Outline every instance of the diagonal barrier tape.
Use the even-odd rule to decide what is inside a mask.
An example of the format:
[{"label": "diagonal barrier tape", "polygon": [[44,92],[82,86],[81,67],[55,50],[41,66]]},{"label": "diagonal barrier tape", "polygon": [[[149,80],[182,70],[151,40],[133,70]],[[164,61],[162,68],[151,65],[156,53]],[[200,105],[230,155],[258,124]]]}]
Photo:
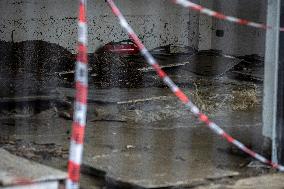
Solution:
[{"label": "diagonal barrier tape", "polygon": [[201,112],[197,106],[193,104],[185,94],[167,75],[161,68],[157,62],[145,47],[141,41],[130,26],[118,8],[112,0],[107,0],[107,2],[111,8],[113,13],[118,17],[121,26],[125,29],[129,36],[139,48],[142,54],[150,65],[153,67],[159,76],[164,82],[178,98],[195,116],[199,118],[199,120],[206,124],[209,128],[217,134],[222,137],[230,143],[234,145],[241,150],[263,163],[267,164],[280,171],[284,171],[284,167],[267,159],[259,154],[253,151],[237,140],[228,134],[221,128],[207,117],[206,115]]},{"label": "diagonal barrier tape", "polygon": [[192,2],[188,0],[171,0],[176,4],[178,4],[186,8],[190,8],[191,9],[199,12],[206,15],[222,20],[224,20],[235,23],[240,25],[244,25],[256,28],[258,28],[266,30],[275,29],[279,29],[281,32],[284,31],[284,28],[277,28],[263,24],[254,22],[248,20],[235,17],[231,16],[224,15],[223,13],[217,12],[213,10],[209,9],[198,4]]}]

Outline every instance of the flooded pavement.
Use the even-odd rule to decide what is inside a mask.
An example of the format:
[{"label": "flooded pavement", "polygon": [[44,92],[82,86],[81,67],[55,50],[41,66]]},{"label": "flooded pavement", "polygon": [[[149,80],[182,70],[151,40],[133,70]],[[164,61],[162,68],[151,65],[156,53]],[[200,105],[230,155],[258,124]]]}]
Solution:
[{"label": "flooded pavement", "polygon": [[[178,102],[168,89],[154,88],[126,89],[90,89],[88,100],[88,119],[85,143],[83,173],[87,175],[95,175],[94,187],[89,187],[90,176],[83,176],[86,181],[82,188],[99,188],[104,186],[113,187],[141,187],[154,188],[175,186],[192,187],[211,183],[222,179],[235,180],[239,178],[269,172],[268,169],[246,167],[253,159],[226,143],[193,117],[191,113]],[[3,116],[0,120],[1,135],[1,147],[13,153],[66,171],[70,132],[72,121],[62,116],[62,112],[69,113],[71,108],[54,102],[50,107],[30,115],[23,112],[13,112],[7,117]],[[216,123],[220,124],[224,129],[244,143],[255,150],[261,152],[262,139],[261,134],[261,95],[262,87],[250,83],[230,82],[222,79],[214,82],[207,80],[197,80],[194,88],[184,88],[187,94],[203,108]],[[242,101],[236,102],[234,91],[241,91],[249,90],[254,92],[255,96],[259,101]],[[58,88],[57,91],[59,100],[72,102],[74,90],[69,88]],[[252,102],[251,106],[236,108],[236,103],[247,104]]]},{"label": "flooded pavement", "polygon": [[[144,60],[139,57],[121,57],[106,55],[101,61],[102,65],[95,65],[96,57],[90,55],[90,68],[87,123],[82,174],[82,189],[111,188],[191,188],[222,184],[231,185],[243,178],[270,173],[275,171],[254,162],[253,159],[229,144],[211,131],[194,117],[172,94],[149,67],[144,65]],[[168,55],[156,54],[155,56],[169,75],[179,85],[198,107],[226,131],[252,149],[263,154],[268,157],[270,152],[262,148],[263,143],[262,130],[262,94],[263,88],[260,75],[263,73],[262,60],[257,61],[242,57],[223,56],[218,52],[202,52],[198,54],[176,54]],[[64,82],[54,83],[44,90],[33,93],[21,93],[21,87],[12,89],[19,89],[17,93],[3,93],[0,99],[1,108],[0,117],[0,146],[12,153],[62,170],[66,169],[72,120],[73,104],[75,91],[72,87],[74,74],[71,69],[62,69],[58,67],[57,79]],[[40,87],[40,81],[27,86],[27,90],[35,84]],[[243,74],[249,75],[246,79]],[[258,57],[249,57],[254,59]]]}]

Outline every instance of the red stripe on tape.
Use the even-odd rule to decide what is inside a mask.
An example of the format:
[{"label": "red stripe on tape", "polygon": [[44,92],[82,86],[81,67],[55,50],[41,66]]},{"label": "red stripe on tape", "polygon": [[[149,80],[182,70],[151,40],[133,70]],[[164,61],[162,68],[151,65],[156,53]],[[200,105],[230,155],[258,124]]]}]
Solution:
[{"label": "red stripe on tape", "polygon": [[81,44],[79,44],[78,47],[77,61],[79,61],[83,63],[87,63],[88,59],[87,52],[87,47],[85,45]]},{"label": "red stripe on tape", "polygon": [[76,101],[77,101],[83,104],[87,104],[87,95],[88,91],[87,86],[84,85],[77,81],[76,84],[76,90],[77,88],[76,95]]},{"label": "red stripe on tape", "polygon": [[244,19],[238,19],[238,23],[242,25],[248,25],[249,21]]},{"label": "red stripe on tape", "polygon": [[206,114],[200,113],[199,116],[200,121],[201,121],[207,124],[208,126],[210,123],[208,116],[204,115]]},{"label": "red stripe on tape", "polygon": [[269,160],[267,160],[267,164],[268,164],[275,168],[279,168],[279,165]]},{"label": "red stripe on tape", "polygon": [[68,169],[69,179],[74,182],[79,182],[80,178],[80,165],[77,164],[69,160],[68,163]]},{"label": "red stripe on tape", "polygon": [[222,19],[223,20],[227,18],[225,15],[217,12],[215,12],[214,17],[219,18],[217,19]]},{"label": "red stripe on tape", "polygon": [[163,79],[165,76],[166,78],[166,74],[156,62],[153,66],[152,64],[152,66],[156,71],[159,77]]},{"label": "red stripe on tape", "polygon": [[234,140],[235,139],[231,137],[231,136],[224,132],[222,135],[223,137],[231,143],[233,143]]},{"label": "red stripe on tape", "polygon": [[129,33],[129,36],[134,42],[138,47],[140,50],[141,50],[145,48],[141,41],[140,40],[135,33]]},{"label": "red stripe on tape", "polygon": [[175,92],[175,95],[185,104],[187,104],[189,102],[189,98],[179,89]]},{"label": "red stripe on tape", "polygon": [[[203,14],[205,14],[209,16],[214,17],[218,19],[226,20],[232,22],[242,25],[246,25],[251,27],[265,29],[265,30],[269,29],[273,29],[275,27],[264,25],[266,24],[262,24],[254,22],[239,18],[230,16],[230,17],[234,19],[230,19],[228,18],[229,16],[225,15],[222,13],[211,10],[193,2],[188,0],[178,0],[180,1],[174,0],[176,1],[171,1],[174,2],[176,4],[180,4],[181,6],[195,10]],[[281,32],[284,31],[284,28],[277,28],[275,29],[279,29]],[[209,10],[207,11],[202,11],[204,10]],[[214,12],[214,14],[210,14],[213,12]],[[248,24],[252,23],[251,24],[251,25]]]},{"label": "red stripe on tape", "polygon": [[244,147],[243,151],[244,151],[251,156],[254,157],[256,156],[256,153],[255,152],[251,150],[246,147]]},{"label": "red stripe on tape", "polygon": [[196,5],[189,8],[199,11],[200,11],[204,9],[202,6]]},{"label": "red stripe on tape", "polygon": [[85,13],[86,15],[85,5],[84,4],[80,2],[80,3],[79,7],[80,5],[79,10],[79,21],[82,22],[86,22],[86,20]]},{"label": "red stripe on tape", "polygon": [[[117,16],[120,16],[121,15],[120,10],[116,7],[114,7],[111,9],[113,13]],[[113,4],[113,2],[109,0],[106,1],[110,4]]]},{"label": "red stripe on tape", "polygon": [[12,183],[14,184],[12,185],[30,185],[34,183],[31,179],[25,178],[15,178],[17,179],[13,179]]},{"label": "red stripe on tape", "polygon": [[72,139],[78,144],[82,144],[84,143],[84,139],[85,127],[77,123],[73,123],[72,128]]}]

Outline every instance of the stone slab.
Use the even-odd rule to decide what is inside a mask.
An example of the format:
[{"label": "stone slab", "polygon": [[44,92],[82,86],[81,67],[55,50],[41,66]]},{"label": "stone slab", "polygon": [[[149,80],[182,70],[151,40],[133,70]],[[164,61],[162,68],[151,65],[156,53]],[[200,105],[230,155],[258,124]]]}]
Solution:
[{"label": "stone slab", "polygon": [[22,183],[33,183],[52,182],[56,182],[65,180],[67,177],[67,173],[33,162],[26,159],[15,156],[3,149],[0,149],[0,186],[4,187],[18,185]]},{"label": "stone slab", "polygon": [[210,185],[204,186],[200,186],[195,189],[269,189],[283,189],[284,187],[283,178],[284,180],[284,175],[282,174],[268,174],[270,175],[266,175],[255,177],[247,178],[238,180],[237,182],[231,185],[212,184]]},{"label": "stone slab", "polygon": [[209,180],[227,177],[236,176],[240,173],[233,171],[225,170],[217,168],[206,163],[197,163],[190,165],[194,160],[190,159],[188,160],[185,153],[179,157],[174,158],[174,161],[170,161],[170,157],[163,156],[162,154],[156,156],[154,160],[152,155],[146,153],[126,152],[119,152],[117,153],[113,153],[86,158],[84,162],[84,169],[93,172],[93,174],[105,172],[106,179],[110,182],[115,183],[120,186],[134,186],[144,188],[153,188],[176,187],[186,186],[189,187],[205,183]]},{"label": "stone slab", "polygon": [[53,181],[51,182],[37,183],[31,184],[33,185],[29,185],[13,186],[9,186],[1,187],[0,185],[0,189],[59,189],[59,183],[57,181]]},{"label": "stone slab", "polygon": [[90,138],[86,141],[84,151],[85,151],[82,170],[84,173],[105,178],[107,182],[123,188],[132,187],[149,188],[180,187],[184,186],[189,187],[207,183],[209,181],[227,177],[231,177],[239,175],[239,165],[247,161],[246,159],[229,153],[224,153],[219,149],[225,149],[229,146],[221,140],[212,136],[212,132],[201,127],[190,127],[174,129],[166,129],[166,130],[126,127],[121,127],[116,124],[112,126],[101,125],[97,124],[93,129],[87,131],[87,133],[96,133],[95,138]]},{"label": "stone slab", "polygon": [[231,69],[236,65],[242,61],[243,60],[234,57],[218,55],[203,54],[201,55],[197,54],[190,57],[189,61],[190,63],[185,65],[184,69],[189,71],[197,75],[207,77],[218,77],[224,74]]}]

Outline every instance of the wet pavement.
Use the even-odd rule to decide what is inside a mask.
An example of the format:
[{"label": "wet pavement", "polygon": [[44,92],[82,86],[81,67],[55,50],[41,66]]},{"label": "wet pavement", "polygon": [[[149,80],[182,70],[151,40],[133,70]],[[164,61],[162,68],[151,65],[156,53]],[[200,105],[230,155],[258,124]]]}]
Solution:
[{"label": "wet pavement", "polygon": [[[170,92],[150,68],[144,65],[144,60],[139,57],[110,57],[108,54],[102,62],[111,60],[110,64],[105,64],[100,67],[92,67],[92,62],[97,58],[91,56],[90,87],[88,98],[88,112],[83,166],[82,189],[107,188],[163,188],[170,187],[185,188],[204,187],[235,184],[239,179],[275,172],[273,170],[252,164],[252,158],[248,156],[217,136],[195,118]],[[270,152],[262,148],[263,140],[261,133],[262,88],[261,75],[263,71],[262,60],[256,61],[256,65],[248,64],[248,57],[239,57],[223,56],[218,52],[204,52],[198,55],[190,54],[166,55],[156,54],[155,56],[173,79],[186,93],[198,107],[229,133],[254,150],[268,156]],[[54,84],[42,91],[37,91],[36,95],[26,93],[15,95],[2,95],[0,101],[1,106],[0,123],[0,146],[12,153],[62,170],[66,170],[72,119],[72,105],[75,91],[72,87],[74,74],[71,70],[68,74],[57,75],[59,80],[64,80],[63,84]],[[138,66],[113,64],[116,61],[124,64],[127,58],[127,65],[131,60],[137,62]],[[197,69],[205,60],[204,69]],[[103,70],[104,75],[97,76]],[[246,74],[250,77],[244,77],[240,74]],[[58,72],[63,73],[63,69]]]},{"label": "wet pavement", "polygon": [[273,189],[282,189],[283,187],[283,174],[272,174],[268,175],[265,175],[257,177],[246,178],[238,180],[236,183],[232,184],[212,184],[210,185],[197,187],[196,189],[249,189],[268,189],[266,188]]},{"label": "wet pavement", "polygon": [[[270,170],[249,168],[245,167],[252,159],[228,144],[195,119],[189,111],[181,105],[167,89],[155,88],[125,89],[91,89],[88,98],[88,120],[86,133],[83,172],[87,175],[92,175],[103,180],[98,186],[118,187],[135,186],[155,188],[169,186],[189,187],[207,184],[213,181],[226,178],[230,179],[259,174]],[[14,112],[0,119],[1,137],[1,146],[15,154],[49,165],[65,170],[68,154],[70,130],[72,121],[61,116],[61,112],[70,113],[70,107],[64,107],[60,104],[54,103],[51,107],[29,115],[24,111]],[[220,80],[208,86],[209,81],[202,81],[196,82],[196,88],[184,88],[187,94],[199,103],[215,122],[221,125],[224,129],[243,142],[257,151],[261,151],[262,140],[261,133],[261,87],[250,84],[228,82],[227,78],[225,81]],[[241,91],[241,89],[254,91],[256,98],[260,100],[251,106],[244,109],[235,109],[234,90]],[[69,88],[57,88],[58,99],[72,102],[74,90]]]}]

